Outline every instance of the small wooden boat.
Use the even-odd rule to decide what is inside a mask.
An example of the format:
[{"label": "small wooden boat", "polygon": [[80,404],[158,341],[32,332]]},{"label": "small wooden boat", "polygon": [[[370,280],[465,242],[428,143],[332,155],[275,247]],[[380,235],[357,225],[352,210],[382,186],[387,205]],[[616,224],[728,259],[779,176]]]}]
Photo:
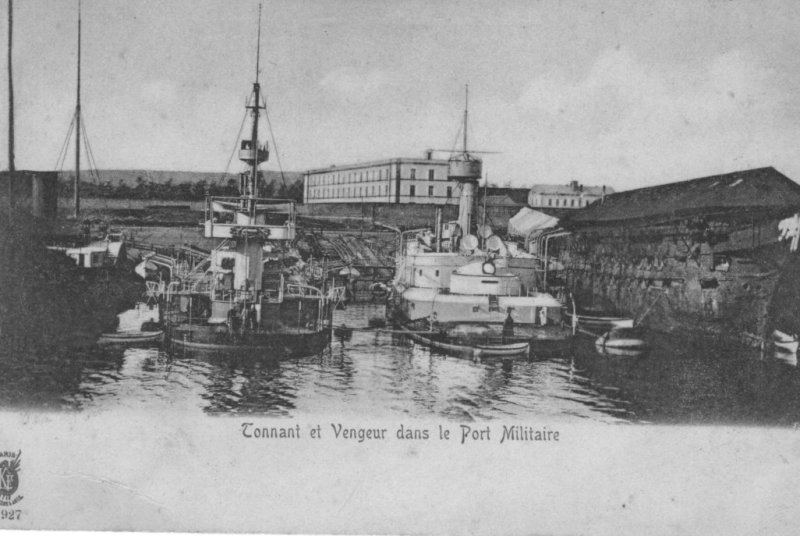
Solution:
[{"label": "small wooden boat", "polygon": [[120,331],[122,332],[106,333],[101,334],[97,342],[100,344],[133,344],[160,341],[163,337],[164,331]]},{"label": "small wooden boat", "polygon": [[330,332],[327,328],[320,331],[301,334],[288,334],[284,333],[268,335],[261,337],[248,337],[243,340],[222,340],[218,342],[207,340],[198,340],[194,339],[191,332],[176,330],[170,338],[170,343],[175,347],[204,352],[246,354],[274,358],[299,357],[316,354],[326,347],[330,339]]},{"label": "small wooden boat", "polygon": [[528,342],[517,342],[512,343],[493,345],[483,345],[479,344],[475,347],[480,351],[480,356],[494,356],[515,355],[524,354],[528,352],[530,346]]},{"label": "small wooden boat", "polygon": [[796,354],[800,343],[797,336],[788,334],[778,330],[774,330],[773,335],[773,341],[776,350],[785,353]]},{"label": "small wooden boat", "polygon": [[495,344],[475,344],[474,346],[435,339],[435,333],[423,335],[419,332],[412,331],[401,325],[401,329],[404,333],[417,342],[429,347],[469,356],[474,358],[493,357],[527,356],[530,350],[530,346],[528,342],[518,342]]},{"label": "small wooden boat", "polygon": [[[634,328],[634,320],[628,317],[613,315],[609,315],[598,312],[590,312],[577,313],[577,326],[589,330],[601,332],[618,328]],[[564,311],[565,323],[570,326],[573,322],[573,314],[569,311]]]},{"label": "small wooden boat", "polygon": [[640,354],[646,350],[648,345],[642,336],[641,331],[634,328],[618,328],[611,330],[600,337],[595,342],[597,349],[604,353],[622,355],[636,355]]}]

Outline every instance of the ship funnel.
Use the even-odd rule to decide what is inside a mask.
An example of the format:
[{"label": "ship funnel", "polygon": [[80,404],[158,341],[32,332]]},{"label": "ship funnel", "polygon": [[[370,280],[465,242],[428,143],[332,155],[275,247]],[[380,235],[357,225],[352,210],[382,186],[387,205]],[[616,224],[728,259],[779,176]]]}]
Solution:
[{"label": "ship funnel", "polygon": [[473,201],[476,185],[482,174],[482,163],[480,159],[473,157],[465,152],[451,157],[448,163],[448,180],[458,182],[461,188],[459,200],[459,209],[458,224],[464,234],[469,234],[471,227]]}]

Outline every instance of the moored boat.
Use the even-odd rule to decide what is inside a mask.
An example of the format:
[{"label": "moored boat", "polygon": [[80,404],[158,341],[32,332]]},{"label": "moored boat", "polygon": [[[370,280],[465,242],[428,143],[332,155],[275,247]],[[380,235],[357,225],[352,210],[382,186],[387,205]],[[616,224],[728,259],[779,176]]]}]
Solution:
[{"label": "moored boat", "polygon": [[642,330],[637,328],[616,328],[607,332],[595,340],[595,344],[597,348],[601,353],[621,355],[637,355],[642,353],[648,349],[648,344],[645,339]]},{"label": "moored boat", "polygon": [[98,339],[98,344],[134,344],[154,342],[162,340],[165,332],[161,330],[155,331],[144,331],[132,330],[130,331],[124,331],[101,334]]},{"label": "moored boat", "polygon": [[411,339],[426,346],[447,352],[474,358],[495,357],[527,357],[530,352],[530,345],[528,341],[502,342],[491,343],[487,340],[483,342],[463,342],[445,337],[440,333],[432,332],[428,333],[415,331],[405,327],[400,327]]},{"label": "moored boat", "polygon": [[586,330],[604,332],[612,329],[621,328],[634,328],[634,319],[619,315],[606,314],[600,311],[587,311],[573,315],[570,311],[564,311],[565,322],[571,325],[575,322],[575,325]]}]

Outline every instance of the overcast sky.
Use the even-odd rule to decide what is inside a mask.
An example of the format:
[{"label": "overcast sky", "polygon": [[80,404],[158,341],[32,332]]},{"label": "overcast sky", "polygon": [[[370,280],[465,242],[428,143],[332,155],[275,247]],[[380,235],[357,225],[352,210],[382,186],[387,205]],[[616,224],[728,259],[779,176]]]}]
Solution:
[{"label": "overcast sky", "polygon": [[[448,149],[455,145],[464,106],[464,84],[470,85],[470,146],[475,149],[501,152],[483,157],[490,182],[520,185],[577,181],[623,189],[769,165],[800,182],[799,130],[800,122],[800,2],[731,1],[595,2],[561,1],[293,1],[264,2],[261,75],[283,169],[294,171],[364,160],[421,155],[426,148]],[[166,0],[83,0],[83,116],[99,168],[224,171],[233,150],[254,76],[258,1]],[[14,65],[17,169],[54,169],[75,105],[77,0],[16,0],[14,4]],[[0,167],[7,169],[7,127],[2,126]],[[7,0],[2,0],[2,43],[7,42]],[[2,81],[2,122],[6,125],[7,82]],[[274,157],[265,168],[278,169]]]}]

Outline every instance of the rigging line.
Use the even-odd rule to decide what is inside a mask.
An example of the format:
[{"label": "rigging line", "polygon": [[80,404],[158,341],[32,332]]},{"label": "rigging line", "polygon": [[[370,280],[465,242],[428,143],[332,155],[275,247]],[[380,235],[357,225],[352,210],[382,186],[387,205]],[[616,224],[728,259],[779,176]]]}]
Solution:
[{"label": "rigging line", "polygon": [[286,182],[284,173],[280,159],[280,155],[278,149],[275,139],[274,134],[271,123],[268,113],[268,109],[266,101],[266,95],[264,95],[264,107],[265,117],[267,121],[268,128],[270,132],[270,137],[272,141],[273,146],[276,157],[276,161],[278,165],[283,185],[286,187]]},{"label": "rigging line", "polygon": [[88,138],[86,131],[84,129],[84,133],[83,140],[84,148],[87,158],[87,162],[89,169],[90,176],[94,179],[96,184],[99,184],[99,173],[95,159]]},{"label": "rigging line", "polygon": [[460,121],[459,123],[459,127],[456,134],[453,144],[451,145],[452,149],[450,152],[452,154],[459,152],[457,149],[458,144],[458,140],[461,138],[462,130],[462,126]]},{"label": "rigging line", "polygon": [[237,148],[237,144],[242,134],[247,117],[248,114],[247,107],[246,107],[241,124],[234,143],[234,148],[230,156],[224,171],[223,178],[228,175],[230,168],[231,163],[236,153]]},{"label": "rigging line", "polygon": [[90,173],[95,179],[98,184],[100,180],[99,171],[89,139],[88,135],[88,131],[85,119],[81,112],[81,123],[83,126],[83,140],[88,162],[90,167]]},{"label": "rigging line", "polygon": [[56,170],[62,169],[58,166],[63,166],[63,162],[66,157],[66,151],[70,141],[75,122],[75,114],[73,113],[71,121],[69,125],[66,137],[59,152],[57,161],[55,167]]}]

